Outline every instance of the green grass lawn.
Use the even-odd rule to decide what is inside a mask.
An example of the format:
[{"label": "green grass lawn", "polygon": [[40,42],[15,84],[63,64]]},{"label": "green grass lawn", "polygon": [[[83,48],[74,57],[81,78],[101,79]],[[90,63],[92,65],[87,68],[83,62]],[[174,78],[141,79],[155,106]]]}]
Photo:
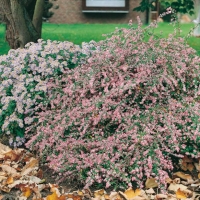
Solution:
[{"label": "green grass lawn", "polygon": [[[49,39],[52,40],[66,41],[70,41],[76,44],[80,44],[85,41],[85,42],[89,42],[91,40],[99,41],[100,40],[106,38],[101,35],[104,34],[109,33],[115,30],[116,27],[128,27],[128,25],[126,24],[56,24],[44,23],[43,25],[42,34],[42,38],[45,40]],[[9,47],[5,40],[5,27],[2,23],[0,26],[0,55],[8,53]],[[156,33],[163,32],[163,37],[166,37],[168,34],[173,32],[173,27],[170,25],[166,23],[160,23],[158,29],[155,30]],[[199,55],[200,55],[200,38],[191,37],[188,41],[189,45],[195,49],[196,49]],[[192,24],[181,24],[182,33],[180,34],[183,36],[187,35],[191,28],[195,25],[191,23]]]}]

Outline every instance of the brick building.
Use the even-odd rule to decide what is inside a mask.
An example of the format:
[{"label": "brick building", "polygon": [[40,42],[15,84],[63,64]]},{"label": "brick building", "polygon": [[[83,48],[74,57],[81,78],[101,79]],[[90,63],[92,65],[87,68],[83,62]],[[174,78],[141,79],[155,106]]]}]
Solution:
[{"label": "brick building", "polygon": [[54,7],[53,5],[52,11],[54,14],[49,20],[49,22],[54,23],[69,23],[67,24],[74,23],[128,23],[131,18],[135,23],[138,15],[144,23],[147,14],[138,12],[132,11],[133,8],[139,5],[140,0],[53,0]]}]

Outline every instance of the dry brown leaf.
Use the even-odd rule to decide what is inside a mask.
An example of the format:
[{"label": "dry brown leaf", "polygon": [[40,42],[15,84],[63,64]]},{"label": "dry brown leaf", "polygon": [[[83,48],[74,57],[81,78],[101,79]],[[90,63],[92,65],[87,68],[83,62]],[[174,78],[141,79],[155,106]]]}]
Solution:
[{"label": "dry brown leaf", "polygon": [[180,184],[181,181],[180,178],[175,178],[172,183],[176,184]]},{"label": "dry brown leaf", "polygon": [[[69,198],[75,200],[81,200],[82,198],[80,196],[72,194],[66,194],[66,196],[69,200]],[[97,199],[98,199],[98,198],[97,197]]]},{"label": "dry brown leaf", "polygon": [[0,176],[7,176],[7,173],[3,171],[0,171]]},{"label": "dry brown leaf", "polygon": [[195,192],[193,192],[193,195],[191,199],[199,200],[200,198],[200,194]]},{"label": "dry brown leaf", "polygon": [[50,192],[56,193],[58,197],[61,195],[59,189],[58,190],[59,186],[56,184],[51,184],[49,183],[50,188]]},{"label": "dry brown leaf", "polygon": [[200,172],[200,164],[198,163],[194,163],[195,167],[198,172]]},{"label": "dry brown leaf", "polygon": [[1,161],[5,159],[3,158],[6,157],[2,154],[0,154],[0,159]]},{"label": "dry brown leaf", "polygon": [[136,196],[131,199],[133,200],[147,200],[149,199],[141,196]]},{"label": "dry brown leaf", "polygon": [[24,166],[21,172],[22,177],[24,175],[30,174],[29,173],[36,167],[38,167],[38,160],[32,157],[28,163]]},{"label": "dry brown leaf", "polygon": [[0,200],[1,200],[5,197],[3,195],[0,195]]},{"label": "dry brown leaf", "polygon": [[176,191],[176,195],[177,199],[186,199],[187,198],[186,194],[182,191],[181,192],[180,188]]},{"label": "dry brown leaf", "polygon": [[105,191],[104,189],[102,189],[94,191],[94,197],[97,197],[102,196],[107,193]]},{"label": "dry brown leaf", "polygon": [[110,196],[109,196],[111,200],[121,200],[121,198],[119,194],[117,193],[119,192],[113,192],[113,190],[110,194]]},{"label": "dry brown leaf", "polygon": [[191,163],[189,163],[187,167],[187,168],[190,172],[194,170],[194,165]]},{"label": "dry brown leaf", "polygon": [[155,194],[155,191],[151,188],[147,190],[144,191],[148,194]]},{"label": "dry brown leaf", "polygon": [[37,197],[34,193],[32,199],[33,200],[43,200],[47,198]]},{"label": "dry brown leaf", "polygon": [[0,185],[0,190],[5,191],[3,192],[9,193],[11,189],[8,187],[4,185]]},{"label": "dry brown leaf", "polygon": [[19,155],[17,154],[16,153],[14,150],[12,150],[4,154],[5,155],[4,160],[8,160],[8,159],[12,161],[18,161],[20,157],[20,153]]},{"label": "dry brown leaf", "polygon": [[36,175],[38,178],[42,179],[43,177],[43,171],[40,169],[39,169]]},{"label": "dry brown leaf", "polygon": [[104,197],[106,200],[110,200],[110,198],[108,194],[104,194]]},{"label": "dry brown leaf", "polygon": [[66,200],[66,195],[60,195],[62,196],[58,197],[58,200]]},{"label": "dry brown leaf", "polygon": [[58,200],[58,197],[56,193],[54,192],[53,194],[49,195],[48,195],[46,199],[49,200]]},{"label": "dry brown leaf", "polygon": [[9,188],[18,187],[19,188],[23,186],[26,186],[30,184],[34,184],[29,181],[25,180],[14,180],[14,182],[13,183],[8,185]]},{"label": "dry brown leaf", "polygon": [[17,171],[12,167],[8,165],[2,164],[0,164],[0,168],[2,168],[2,170],[10,175],[14,176],[12,177],[19,176],[19,172],[18,174]]},{"label": "dry brown leaf", "polygon": [[145,187],[148,188],[153,188],[158,187],[158,185],[155,179],[156,178],[148,178],[145,183]]},{"label": "dry brown leaf", "polygon": [[186,174],[182,172],[177,172],[173,174],[173,177],[178,177],[184,180],[190,181],[188,180],[193,181],[192,176],[188,174]]},{"label": "dry brown leaf", "polygon": [[82,197],[83,195],[84,197],[84,195],[83,191],[78,191],[77,194],[78,195]]},{"label": "dry brown leaf", "polygon": [[186,156],[185,154],[182,160],[183,160],[183,162],[189,163],[193,163],[193,159],[192,158],[188,158],[187,154]]},{"label": "dry brown leaf", "polygon": [[158,194],[155,196],[155,200],[166,199],[168,198],[168,195],[162,194]]},{"label": "dry brown leaf", "polygon": [[22,187],[21,190],[23,192],[22,195],[28,198],[32,193],[32,189],[31,191],[30,187]]},{"label": "dry brown leaf", "polygon": [[187,190],[187,187],[181,184],[177,184],[171,183],[168,188],[169,191],[174,191],[175,192],[179,189],[183,190],[181,191]]},{"label": "dry brown leaf", "polygon": [[131,200],[135,197],[140,195],[141,193],[140,189],[136,189],[135,191],[131,188],[127,189],[124,193],[122,192],[118,192],[127,200]]},{"label": "dry brown leaf", "polygon": [[0,154],[4,154],[12,150],[12,149],[5,145],[1,143],[0,144]]},{"label": "dry brown leaf", "polygon": [[171,194],[168,194],[168,196],[167,200],[177,200],[176,196]]},{"label": "dry brown leaf", "polygon": [[193,191],[192,191],[188,189],[182,191],[186,194],[187,197],[192,197],[193,195]]},{"label": "dry brown leaf", "polygon": [[14,181],[13,177],[11,176],[9,176],[6,181],[6,184],[12,184]]},{"label": "dry brown leaf", "polygon": [[[39,192],[45,188],[45,187],[43,184],[38,186],[36,184],[36,186],[32,188],[32,191],[35,193],[34,196],[35,199],[41,199],[42,197],[41,193]],[[41,189],[41,187],[42,187],[42,188]]]},{"label": "dry brown leaf", "polygon": [[35,184],[39,184],[43,181],[41,179],[35,176],[28,176],[27,179],[28,179],[32,182],[37,183]]},{"label": "dry brown leaf", "polygon": [[200,173],[198,173],[198,179],[200,179]]},{"label": "dry brown leaf", "polygon": [[143,191],[141,188],[140,193],[140,195],[138,196],[145,198],[145,199],[149,199],[144,189]]},{"label": "dry brown leaf", "polygon": [[7,178],[7,176],[0,176],[0,183],[2,180],[6,180]]},{"label": "dry brown leaf", "polygon": [[185,171],[187,171],[188,167],[188,164],[187,163],[182,161],[180,165],[181,169]]},{"label": "dry brown leaf", "polygon": [[167,182],[169,184],[173,182],[174,181],[170,178],[166,178],[165,182],[166,180],[166,184]]}]

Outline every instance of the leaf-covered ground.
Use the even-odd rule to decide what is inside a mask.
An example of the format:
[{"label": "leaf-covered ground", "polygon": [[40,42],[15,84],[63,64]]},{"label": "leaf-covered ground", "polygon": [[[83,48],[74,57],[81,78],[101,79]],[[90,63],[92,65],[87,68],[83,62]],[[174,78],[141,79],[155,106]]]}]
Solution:
[{"label": "leaf-covered ground", "polygon": [[107,191],[103,188],[99,190],[85,189],[78,188],[78,182],[76,188],[76,182],[72,185],[64,184],[59,185],[55,183],[50,170],[49,169],[39,165],[39,158],[37,158],[31,153],[23,148],[13,149],[1,143],[0,144],[0,200],[13,199],[26,200],[66,200],[64,199],[73,200],[147,200],[154,199],[158,200],[165,199],[173,200],[180,199],[200,199],[200,159],[196,160],[189,158],[186,156],[181,160],[179,166],[180,170],[170,175],[171,179],[166,180],[168,184],[167,194],[160,193],[157,187],[157,184],[153,178],[146,180],[145,188],[141,189],[142,188],[135,189],[129,188],[125,191]]}]

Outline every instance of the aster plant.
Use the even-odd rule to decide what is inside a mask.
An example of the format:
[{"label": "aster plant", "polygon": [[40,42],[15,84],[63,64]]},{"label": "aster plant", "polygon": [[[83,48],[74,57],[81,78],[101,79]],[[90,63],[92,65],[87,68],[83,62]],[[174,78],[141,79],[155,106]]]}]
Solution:
[{"label": "aster plant", "polygon": [[0,76],[1,80],[0,89],[0,134],[6,136],[10,142],[10,145],[15,147],[22,145],[25,141],[24,135],[26,127],[38,120],[34,118],[34,113],[40,109],[38,105],[41,104],[48,104],[47,89],[47,82],[52,77],[59,77],[65,70],[69,70],[84,63],[86,58],[91,54],[94,45],[92,41],[89,43],[83,43],[82,46],[76,45],[70,42],[62,42],[47,40],[49,41],[38,40],[38,43],[28,43],[24,49],[10,50],[7,55],[0,56]]}]

